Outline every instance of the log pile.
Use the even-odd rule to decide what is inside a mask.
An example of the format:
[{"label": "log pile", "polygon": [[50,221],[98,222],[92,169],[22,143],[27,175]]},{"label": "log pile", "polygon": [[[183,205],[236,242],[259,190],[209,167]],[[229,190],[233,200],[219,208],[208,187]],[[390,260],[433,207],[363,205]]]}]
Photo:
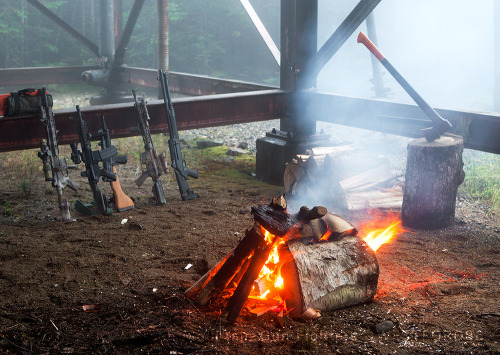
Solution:
[{"label": "log pile", "polygon": [[[197,306],[217,307],[221,309],[221,314],[225,321],[231,324],[235,322],[245,304],[253,308],[253,313],[260,314],[262,308],[285,311],[292,316],[310,319],[320,316],[320,312],[371,301],[376,291],[378,279],[378,263],[374,253],[362,239],[358,237],[356,228],[344,219],[328,212],[324,207],[318,206],[311,209],[303,206],[297,214],[291,215],[286,212],[286,202],[282,196],[268,204],[251,208],[255,224],[246,231],[244,237],[235,249],[187,290],[185,295],[194,301]],[[259,276],[260,271],[272,264],[283,279],[283,286],[276,286],[266,278]],[[270,262],[270,255],[275,247],[278,253],[279,261]]]},{"label": "log pile", "polygon": [[302,155],[297,155],[295,159],[287,163],[284,174],[284,182],[285,192],[288,198],[299,199],[302,203],[312,201],[327,206],[332,210],[349,211],[371,208],[401,208],[403,196],[401,178],[391,172],[391,165],[387,159],[367,156],[367,154],[357,151],[355,147],[350,145],[312,148]]}]

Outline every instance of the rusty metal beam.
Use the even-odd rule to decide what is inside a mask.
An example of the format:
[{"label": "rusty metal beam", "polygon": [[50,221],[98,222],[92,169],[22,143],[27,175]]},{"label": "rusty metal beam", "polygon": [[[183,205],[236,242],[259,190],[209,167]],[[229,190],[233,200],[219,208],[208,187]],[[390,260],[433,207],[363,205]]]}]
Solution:
[{"label": "rusty metal beam", "polygon": [[[316,113],[314,115],[318,120],[365,129],[409,137],[423,137],[419,130],[433,125],[418,106],[370,99],[357,98],[325,93],[304,92],[302,97],[308,111]],[[450,121],[453,126],[452,132],[463,136],[465,148],[500,154],[500,113],[481,113],[440,109],[435,109],[439,114]]]},{"label": "rusty metal beam", "polygon": [[[72,66],[70,67],[46,67],[14,68],[0,69],[0,85],[6,87],[12,86],[37,85],[45,85],[53,83],[77,83],[82,82],[81,75],[84,71],[99,69],[99,67],[93,66]],[[234,80],[228,80],[205,76],[183,73],[169,72],[169,82],[171,87],[171,91],[187,95],[209,95],[240,92],[275,89],[276,88],[253,83]],[[158,87],[158,70],[133,67],[124,67],[123,71],[128,74],[129,82],[132,85],[155,88]]]},{"label": "rusty metal beam", "polygon": [[[253,83],[234,80],[227,80],[206,76],[175,72],[169,72],[169,86],[171,91],[182,94],[195,96],[202,95],[209,95],[230,93],[276,89],[276,88]],[[158,88],[158,70],[154,69],[148,69],[133,67],[125,67],[124,71],[129,74],[129,80],[131,84],[147,87]]]},{"label": "rusty metal beam", "polygon": [[69,66],[65,67],[36,67],[14,68],[0,69],[0,85],[4,87],[12,86],[31,85],[45,85],[53,83],[70,83],[81,82],[81,76],[82,72],[88,70],[97,69],[100,67],[94,66]]},{"label": "rusty metal beam", "polygon": [[[281,115],[285,105],[286,93],[279,90],[268,90],[264,91],[185,98],[173,100],[179,130],[186,130],[198,128],[274,119]],[[0,152],[37,148],[41,139],[45,137],[45,130],[37,115],[30,116],[4,117],[0,120]],[[92,133],[100,129],[100,117],[104,115],[112,138],[128,137],[138,135],[134,132],[130,132],[130,127],[137,125],[136,112],[132,103],[84,107],[80,109]],[[72,109],[54,110],[58,135],[59,144],[66,144],[77,140],[76,124],[69,117],[76,117],[76,111]],[[151,118],[150,127],[152,133],[158,133],[167,132],[168,128],[163,100],[156,100],[148,103],[148,110]]]},{"label": "rusty metal beam", "polygon": [[[303,92],[302,97],[305,109],[313,114],[318,120],[365,129],[410,137],[421,137],[420,130],[432,125],[418,106],[371,99],[356,98],[324,93]],[[274,119],[282,117],[286,110],[290,94],[280,90],[266,90],[250,92],[175,99],[174,104],[179,130],[184,130]],[[500,114],[468,112],[440,109],[435,110],[453,124],[453,132],[464,136],[465,148],[500,154]],[[6,117],[0,118],[0,152],[26,149],[38,147],[40,139],[44,138],[44,129],[36,115],[32,116]],[[93,132],[100,127],[99,117],[105,115],[113,138],[134,136],[128,129],[136,124],[135,112],[132,104],[118,104],[112,105],[86,107],[81,109]],[[73,109],[55,110],[57,127],[59,131],[58,138],[62,145],[77,140],[75,124],[68,118],[77,114]],[[151,117],[151,129],[153,133],[166,132],[167,127],[163,101],[155,100],[147,104]]]},{"label": "rusty metal beam", "polygon": [[140,13],[145,0],[135,0],[132,8],[130,12],[129,17],[120,38],[118,45],[117,45],[114,57],[114,61],[116,65],[122,65],[124,62],[124,58],[126,50],[126,47],[132,34],[134,28]]},{"label": "rusty metal beam", "polygon": [[307,64],[304,74],[300,77],[299,87],[305,89],[316,86],[315,81],[318,75],[325,65],[329,62],[332,57],[341,47],[359,26],[380,2],[382,0],[360,0],[356,6],[314,56]]}]

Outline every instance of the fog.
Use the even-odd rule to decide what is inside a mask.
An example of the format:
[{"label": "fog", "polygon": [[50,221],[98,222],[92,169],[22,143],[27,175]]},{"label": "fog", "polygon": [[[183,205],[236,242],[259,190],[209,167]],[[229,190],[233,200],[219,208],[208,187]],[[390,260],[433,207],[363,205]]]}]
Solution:
[{"label": "fog", "polygon": [[[376,30],[377,46],[386,58],[427,102],[434,107],[468,111],[494,111],[494,0],[475,1],[469,0],[382,0],[372,13]],[[356,42],[360,30],[369,35],[364,21],[321,71],[317,79],[317,90],[343,95],[370,98],[375,98],[372,81],[372,54],[364,45]],[[386,159],[390,162],[392,172],[396,175],[404,175],[407,138],[393,136],[389,140],[385,134],[318,122],[317,129],[325,129],[335,144],[347,144],[355,142],[359,156]],[[318,17],[318,50],[359,2],[355,0],[333,1],[319,0]],[[377,62],[388,95],[385,100],[416,105],[413,100],[384,67]],[[309,205],[316,203],[308,196],[294,196],[294,206]],[[326,180],[316,186],[321,191],[330,191],[331,181]],[[325,111],[315,113],[307,112],[312,117],[321,117]],[[309,111],[315,108],[308,106]]]},{"label": "fog", "polygon": [[[493,111],[494,63],[494,22],[493,0],[472,1],[468,0],[383,0],[375,9],[373,13],[376,29],[378,47],[388,60],[429,104],[435,107],[479,111]],[[323,69],[318,77],[317,85],[319,90],[354,96],[375,97],[370,80],[372,78],[371,53],[361,44],[357,43],[356,38],[359,31],[368,32],[364,22]],[[327,0],[320,0],[318,22],[318,49],[323,44],[359,1],[341,1],[341,6]],[[384,68],[379,65],[383,75],[384,86],[389,89],[388,100],[406,103],[415,103]]]}]

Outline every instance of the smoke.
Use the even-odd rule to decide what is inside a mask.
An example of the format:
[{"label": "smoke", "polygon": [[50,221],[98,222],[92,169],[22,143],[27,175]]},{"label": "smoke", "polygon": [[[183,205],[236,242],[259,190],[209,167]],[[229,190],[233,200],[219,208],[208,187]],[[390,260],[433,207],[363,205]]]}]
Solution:
[{"label": "smoke", "polygon": [[[470,0],[383,0],[373,12],[378,47],[388,60],[432,107],[471,111],[494,111],[494,0],[474,1]],[[370,98],[376,98],[373,86],[372,55],[364,45],[357,43],[357,35],[361,31],[368,35],[367,25],[363,23],[333,57],[320,73],[317,80],[318,90],[342,95]],[[348,156],[353,166],[366,166],[366,162],[357,157],[373,160],[378,159],[389,161],[394,176],[403,176],[406,163],[406,147],[409,139],[380,133],[321,122],[321,117],[329,114],[328,109],[324,107],[314,113],[314,105],[307,105],[307,116],[319,119],[317,129],[330,134],[333,144],[355,144],[357,154]],[[358,0],[331,1],[319,0],[318,23],[318,50],[356,5]],[[331,195],[336,182],[333,178],[312,184],[304,194],[295,196],[291,199],[291,211],[303,205],[328,204],[335,210],[342,196],[338,194],[334,202]],[[383,84],[388,93],[386,100],[395,102],[416,104],[381,64],[377,63],[383,79]],[[335,112],[338,108],[332,108],[331,112]]]},{"label": "smoke", "polygon": [[[474,111],[493,111],[494,63],[494,7],[493,0],[484,0],[480,2],[469,0],[383,0],[373,12],[378,42],[377,46],[390,62],[431,106],[445,108]],[[365,97],[375,97],[370,80],[372,76],[370,53],[364,46],[355,42],[359,31],[368,32],[364,22],[318,75],[318,90],[347,95]],[[318,32],[318,47],[319,49],[356,4],[358,0],[338,2],[320,0],[319,5]],[[384,87],[390,89],[387,100],[406,103],[414,103],[408,95],[382,66],[379,66],[383,74]]]}]

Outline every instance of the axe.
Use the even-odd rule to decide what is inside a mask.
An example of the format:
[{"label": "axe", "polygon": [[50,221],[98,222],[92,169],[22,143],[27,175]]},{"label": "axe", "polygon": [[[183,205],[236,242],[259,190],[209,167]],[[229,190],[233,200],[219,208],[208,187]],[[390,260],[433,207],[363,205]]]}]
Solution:
[{"label": "axe", "polygon": [[451,123],[442,117],[419,95],[401,75],[362,31],[360,32],[356,41],[365,45],[370,51],[381,63],[403,88],[411,97],[433,123],[433,127],[429,128],[423,129],[421,131],[428,142],[431,142],[437,139],[444,133],[452,127]]}]

